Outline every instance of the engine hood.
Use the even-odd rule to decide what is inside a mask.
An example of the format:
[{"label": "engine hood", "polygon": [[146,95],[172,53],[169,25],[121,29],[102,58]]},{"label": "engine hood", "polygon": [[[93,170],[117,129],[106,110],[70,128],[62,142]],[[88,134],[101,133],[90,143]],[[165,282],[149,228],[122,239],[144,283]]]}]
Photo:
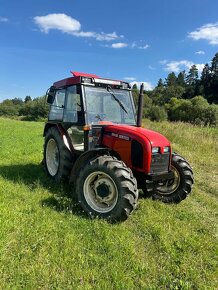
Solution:
[{"label": "engine hood", "polygon": [[109,131],[119,135],[116,137],[126,140],[131,139],[135,139],[139,141],[139,142],[141,141],[137,139],[141,139],[147,142],[149,142],[151,147],[158,147],[162,148],[166,146],[170,146],[170,143],[168,139],[161,134],[155,131],[146,129],[141,127],[130,126],[126,125],[122,125],[110,124],[112,125],[107,125],[105,128],[105,132]]},{"label": "engine hood", "polygon": [[108,124],[100,124],[104,127],[103,132],[102,145],[112,149],[111,150],[118,155],[120,159],[124,161],[126,165],[132,169],[143,172],[148,174],[150,171],[150,167],[152,156],[152,147],[159,147],[159,153],[164,153],[164,147],[170,146],[170,142],[164,136],[157,132],[150,130],[145,129],[141,127],[137,127],[125,125],[114,124],[112,123]]}]

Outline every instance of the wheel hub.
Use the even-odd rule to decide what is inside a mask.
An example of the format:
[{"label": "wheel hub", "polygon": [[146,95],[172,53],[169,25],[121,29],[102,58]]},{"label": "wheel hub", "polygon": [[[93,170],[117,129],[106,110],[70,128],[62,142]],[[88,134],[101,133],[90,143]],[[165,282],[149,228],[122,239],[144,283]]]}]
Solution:
[{"label": "wheel hub", "polygon": [[95,182],[94,187],[94,191],[95,189],[96,196],[99,200],[106,201],[112,200],[114,196],[113,192],[113,188],[114,186],[111,180],[110,180],[107,178],[101,177]]},{"label": "wheel hub", "polygon": [[118,196],[118,193],[117,188],[114,182],[110,176],[105,173],[101,172],[94,172],[88,176],[85,181],[84,186],[84,195],[87,202],[92,208],[99,212],[107,212],[111,210],[116,204]]},{"label": "wheel hub", "polygon": [[110,194],[109,187],[105,184],[100,184],[96,189],[97,194],[100,198],[104,199],[105,198]]}]

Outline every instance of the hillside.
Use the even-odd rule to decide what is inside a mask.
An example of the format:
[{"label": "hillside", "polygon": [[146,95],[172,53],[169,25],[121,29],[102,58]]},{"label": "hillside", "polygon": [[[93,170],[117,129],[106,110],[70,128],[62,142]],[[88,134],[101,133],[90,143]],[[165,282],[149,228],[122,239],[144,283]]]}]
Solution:
[{"label": "hillside", "polygon": [[148,121],[143,122],[146,127],[160,132],[171,140],[174,150],[187,158],[194,170],[195,183],[192,195],[187,199],[178,205],[168,205],[148,199],[140,198],[138,208],[128,220],[122,224],[112,225],[100,220],[90,220],[82,213],[80,209],[70,198],[70,189],[66,186],[53,184],[46,176],[40,162],[42,158],[43,143],[42,132],[44,124],[39,122],[24,122],[0,118],[0,285],[1,289],[137,289],[218,289],[217,273],[218,265],[217,261],[218,243],[218,172],[217,168],[218,134],[218,128],[203,128],[182,123],[155,123]]}]

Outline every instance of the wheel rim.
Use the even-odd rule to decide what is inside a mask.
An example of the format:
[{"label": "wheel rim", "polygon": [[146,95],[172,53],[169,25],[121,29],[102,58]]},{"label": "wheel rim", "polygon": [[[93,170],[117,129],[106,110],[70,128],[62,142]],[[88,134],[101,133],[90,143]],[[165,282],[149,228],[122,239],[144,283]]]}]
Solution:
[{"label": "wheel rim", "polygon": [[118,198],[118,192],[116,184],[110,176],[104,172],[98,171],[99,172],[94,172],[89,175],[86,179],[83,186],[84,196],[87,203],[91,208],[97,212],[102,213],[107,213],[112,210],[115,206],[117,202]]},{"label": "wheel rim", "polygon": [[157,187],[157,190],[163,195],[169,195],[176,191],[178,188],[180,184],[180,175],[178,171],[175,167],[171,165],[171,170],[172,170],[174,174],[174,178],[171,179],[164,182],[159,183]]},{"label": "wheel rim", "polygon": [[46,164],[48,171],[51,176],[55,176],[57,174],[59,166],[59,152],[57,144],[55,140],[54,139],[50,139],[47,144],[46,149]]}]

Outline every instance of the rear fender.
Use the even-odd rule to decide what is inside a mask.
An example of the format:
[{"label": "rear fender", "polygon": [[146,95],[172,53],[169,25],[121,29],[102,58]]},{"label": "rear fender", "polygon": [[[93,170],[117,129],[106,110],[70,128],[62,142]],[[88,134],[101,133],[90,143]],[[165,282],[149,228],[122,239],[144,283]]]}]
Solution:
[{"label": "rear fender", "polygon": [[52,127],[56,127],[60,134],[62,138],[65,145],[70,152],[73,153],[73,149],[72,144],[70,140],[70,138],[67,131],[63,128],[61,124],[46,123],[43,134],[44,138],[49,128],[50,129]]},{"label": "rear fender", "polygon": [[85,166],[89,160],[90,160],[96,156],[103,155],[110,155],[110,149],[108,148],[95,148],[97,149],[90,150],[85,152],[78,157],[75,162],[72,169],[70,177],[70,183],[72,183],[75,181],[78,174],[81,168]]}]

